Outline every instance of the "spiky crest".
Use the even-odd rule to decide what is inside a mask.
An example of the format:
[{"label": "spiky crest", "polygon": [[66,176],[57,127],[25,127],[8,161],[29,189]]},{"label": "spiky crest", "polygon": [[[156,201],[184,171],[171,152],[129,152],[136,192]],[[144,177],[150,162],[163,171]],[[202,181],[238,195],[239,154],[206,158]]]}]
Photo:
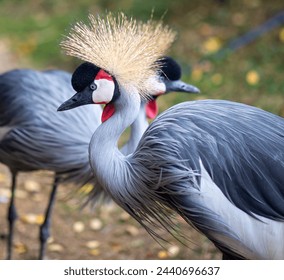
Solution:
[{"label": "spiky crest", "polygon": [[164,26],[161,22],[155,22],[151,19],[146,22],[138,21],[132,18],[127,18],[122,12],[116,15],[108,13],[105,18],[98,16],[89,15],[89,26],[81,22],[76,23],[71,29],[70,33],[61,43],[61,45],[67,55],[71,55],[92,63],[105,70],[113,76],[114,76],[119,84],[130,91],[133,86],[137,88],[141,96],[146,97],[151,91],[150,84],[146,82],[149,77],[155,76],[160,65],[159,59],[164,55],[175,39],[175,33],[168,26]]}]

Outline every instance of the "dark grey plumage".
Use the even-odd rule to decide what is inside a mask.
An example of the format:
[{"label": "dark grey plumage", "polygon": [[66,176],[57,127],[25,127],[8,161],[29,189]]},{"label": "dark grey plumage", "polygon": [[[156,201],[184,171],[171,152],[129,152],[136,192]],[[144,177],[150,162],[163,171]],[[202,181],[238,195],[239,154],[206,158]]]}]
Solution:
[{"label": "dark grey plumage", "polygon": [[41,227],[41,247],[40,258],[43,258],[46,241],[49,235],[48,231],[52,206],[57,186],[60,182],[71,182],[80,186],[92,179],[92,173],[88,159],[88,147],[91,136],[100,123],[101,107],[93,107],[80,108],[65,116],[57,114],[56,109],[60,103],[74,92],[70,83],[71,75],[63,71],[54,70],[41,72],[26,69],[14,70],[0,75],[0,161],[10,168],[12,175],[12,198],[9,209],[8,216],[10,231],[8,242],[8,258],[11,258],[11,249],[13,237],[13,226],[17,215],[14,203],[14,193],[16,186],[16,174],[21,171],[48,170],[56,172],[49,207],[48,205],[45,222]]},{"label": "dark grey plumage", "polygon": [[[284,218],[284,120],[280,117],[251,106],[225,101],[206,100],[182,103],[174,106],[163,113],[151,124],[144,134],[135,152],[124,159],[118,155],[108,170],[114,170],[114,177],[120,169],[115,188],[99,169],[100,164],[93,162],[93,167],[101,183],[112,198],[142,224],[152,234],[156,235],[156,228],[161,225],[168,230],[174,228],[168,213],[169,209],[173,210],[208,237],[227,256],[231,258],[284,258],[283,248]],[[212,190],[202,186],[212,179]],[[99,127],[94,139],[101,132]],[[95,143],[89,150],[96,149]],[[218,194],[218,187],[224,195]],[[211,197],[207,197],[209,189]],[[97,195],[94,189],[93,196]],[[103,129],[107,129],[107,123]],[[226,205],[222,204],[224,199]]]},{"label": "dark grey plumage", "polygon": [[[229,201],[254,218],[264,217],[276,221],[284,221],[284,119],[254,107],[226,101],[208,100],[180,104],[171,108],[157,118],[145,133],[132,160],[142,165],[138,170],[147,167],[148,170],[159,170],[167,180],[163,182],[150,182],[154,185],[159,198],[155,201],[164,201],[167,206],[174,209],[209,237],[214,232],[226,236],[233,233],[225,224],[221,225],[222,220],[204,205],[197,205],[192,192],[199,189],[200,181],[200,159],[212,179]],[[211,237],[224,252],[234,253],[228,247]],[[145,189],[150,187],[149,175],[144,180]],[[157,163],[164,162],[158,166],[152,165]],[[149,213],[152,217],[157,214]],[[139,156],[143,154],[143,159]],[[154,155],[155,159],[150,157]]]},{"label": "dark grey plumage", "polygon": [[62,180],[71,180],[76,183],[87,182],[90,178],[90,170],[88,162],[88,153],[82,147],[87,147],[91,136],[95,129],[100,123],[101,108],[87,107],[82,110],[75,111],[67,116],[58,116],[56,109],[62,100],[74,92],[70,84],[71,75],[62,71],[51,71],[39,72],[31,70],[14,70],[0,76],[0,94],[1,98],[0,109],[0,126],[8,129],[7,133],[3,135],[0,144],[0,157],[1,161],[15,171],[29,171],[42,169],[56,171]]},{"label": "dark grey plumage", "polygon": [[[139,148],[158,151],[163,148],[181,160],[187,159],[184,165],[200,174],[199,162],[200,158],[209,174],[222,191],[226,197],[238,207],[250,215],[257,214],[275,220],[283,221],[284,217],[284,134],[284,122],[283,118],[257,108],[242,104],[226,101],[209,100],[184,103],[174,106],[158,117],[145,133],[134,156],[140,153]],[[163,139],[168,146],[165,146],[159,139]],[[177,148],[174,143],[180,144]]]}]

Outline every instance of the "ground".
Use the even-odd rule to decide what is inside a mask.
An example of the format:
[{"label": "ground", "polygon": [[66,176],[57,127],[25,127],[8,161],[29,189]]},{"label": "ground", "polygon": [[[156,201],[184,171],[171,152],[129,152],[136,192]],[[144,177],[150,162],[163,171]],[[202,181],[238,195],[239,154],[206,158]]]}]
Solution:
[{"label": "ground", "polygon": [[[73,186],[62,185],[59,189],[52,220],[52,236],[49,241],[46,259],[78,259],[82,260],[91,259],[198,259],[220,259],[221,257],[211,242],[187,225],[178,216],[180,226],[190,241],[186,246],[180,243],[169,235],[163,235],[171,243],[163,243],[163,247],[156,241],[135,221],[126,213],[113,204],[104,206],[92,211],[89,207],[80,210],[80,204],[81,195],[77,192],[73,192],[70,198],[70,190]],[[19,218],[16,223],[13,254],[13,259],[37,259],[39,250],[39,225],[42,221],[43,216],[52,184],[52,173],[41,171],[30,173],[20,174],[18,184],[16,199],[16,204]],[[4,165],[0,165],[0,259],[4,259],[6,255],[7,224],[6,217],[10,192],[10,172]]]}]

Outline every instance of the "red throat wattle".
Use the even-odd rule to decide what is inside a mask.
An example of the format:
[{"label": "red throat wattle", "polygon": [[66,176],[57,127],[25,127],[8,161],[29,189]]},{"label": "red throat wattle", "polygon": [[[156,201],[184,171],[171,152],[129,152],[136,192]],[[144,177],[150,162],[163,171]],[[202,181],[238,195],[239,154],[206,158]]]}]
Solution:
[{"label": "red throat wattle", "polygon": [[158,106],[156,100],[152,99],[154,100],[152,100],[148,102],[147,101],[146,108],[146,114],[148,118],[153,119],[157,116],[158,112]]},{"label": "red throat wattle", "polygon": [[110,118],[114,113],[115,112],[115,108],[113,104],[109,103],[107,104],[106,104],[103,110],[101,118],[101,121],[104,122]]}]

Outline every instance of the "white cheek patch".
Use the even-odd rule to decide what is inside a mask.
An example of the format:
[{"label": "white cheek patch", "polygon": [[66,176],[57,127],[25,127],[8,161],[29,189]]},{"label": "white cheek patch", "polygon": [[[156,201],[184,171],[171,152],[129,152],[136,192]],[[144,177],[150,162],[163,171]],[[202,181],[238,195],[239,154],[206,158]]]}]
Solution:
[{"label": "white cheek patch", "polygon": [[150,90],[151,88],[151,92],[149,92],[151,95],[156,96],[163,94],[166,92],[166,87],[165,83],[161,82],[155,77],[152,77],[147,80],[147,85],[148,83]]},{"label": "white cheek patch", "polygon": [[115,86],[114,82],[109,80],[103,79],[98,79],[100,80],[95,80],[95,84],[97,85],[97,89],[92,93],[92,98],[94,103],[105,104],[109,103],[112,99],[114,94]]},{"label": "white cheek patch", "polygon": [[161,82],[157,82],[155,85],[155,91],[151,94],[154,95],[160,95],[165,93],[166,92],[166,88],[165,84]]}]

